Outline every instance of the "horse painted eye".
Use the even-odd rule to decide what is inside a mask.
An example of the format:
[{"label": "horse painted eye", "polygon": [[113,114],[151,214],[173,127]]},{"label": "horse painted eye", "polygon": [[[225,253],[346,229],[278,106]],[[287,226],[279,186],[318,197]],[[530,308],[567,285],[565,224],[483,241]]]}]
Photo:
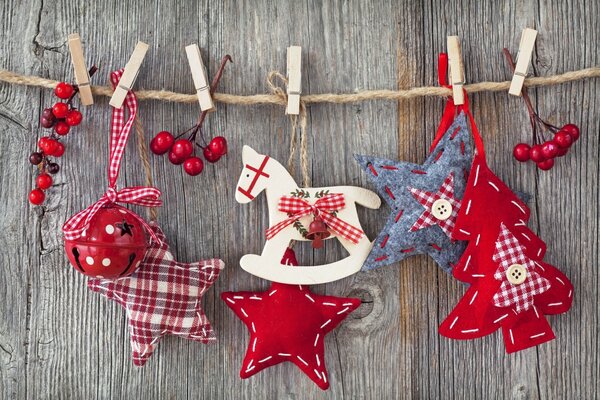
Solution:
[{"label": "horse painted eye", "polygon": [[250,174],[246,174],[246,177],[249,178],[250,176]]}]

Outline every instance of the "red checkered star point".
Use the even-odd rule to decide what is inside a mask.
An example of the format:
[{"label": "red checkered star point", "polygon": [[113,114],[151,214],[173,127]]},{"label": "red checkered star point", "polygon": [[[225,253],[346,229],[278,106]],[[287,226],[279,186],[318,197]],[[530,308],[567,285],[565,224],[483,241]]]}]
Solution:
[{"label": "red checkered star point", "polygon": [[160,241],[153,241],[147,251],[145,259],[137,271],[131,276],[114,280],[102,279],[91,279],[87,282],[89,288],[120,304],[126,311],[128,319],[131,345],[134,364],[138,366],[144,365],[153,352],[159,341],[164,335],[169,334],[204,343],[216,340],[214,332],[201,307],[201,297],[217,278],[224,265],[220,259],[213,259],[187,264],[176,262],[170,252],[163,233],[158,226],[152,223],[152,229]]},{"label": "red checkered star point", "polygon": [[[412,194],[417,201],[426,208],[413,225],[410,230],[414,231],[426,228],[437,224],[449,238],[451,236],[461,204],[459,200],[454,195],[454,174],[450,173],[445,179],[438,191],[434,193],[415,188],[409,188]],[[452,205],[452,211],[450,217],[444,220],[439,219],[434,216],[432,209],[434,202],[441,199],[447,200]]]},{"label": "red checkered star point", "polygon": [[[534,261],[523,254],[525,249],[503,223],[501,229],[495,245],[496,249],[492,259],[500,265],[494,275],[494,278],[502,282],[499,289],[493,298],[494,305],[498,307],[509,307],[514,305],[516,313],[526,310],[533,306],[534,301],[534,296],[542,293],[550,289],[550,282],[536,272],[537,267]],[[520,284],[512,284],[508,279],[506,274],[510,266],[516,264],[521,265],[526,271],[526,280]]]}]

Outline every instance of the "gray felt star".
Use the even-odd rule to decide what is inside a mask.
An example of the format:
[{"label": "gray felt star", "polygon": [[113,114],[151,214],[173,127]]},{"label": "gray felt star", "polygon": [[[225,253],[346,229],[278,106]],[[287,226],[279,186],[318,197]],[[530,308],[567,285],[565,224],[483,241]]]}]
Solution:
[{"label": "gray felt star", "polygon": [[467,129],[465,114],[457,116],[440,141],[422,165],[359,155],[354,156],[375,185],[381,196],[385,199],[392,210],[385,226],[374,242],[373,247],[361,270],[369,270],[394,263],[416,254],[429,254],[443,270],[449,273],[464,251],[466,243],[452,240],[450,236],[465,188],[472,159],[471,148],[471,135]]}]

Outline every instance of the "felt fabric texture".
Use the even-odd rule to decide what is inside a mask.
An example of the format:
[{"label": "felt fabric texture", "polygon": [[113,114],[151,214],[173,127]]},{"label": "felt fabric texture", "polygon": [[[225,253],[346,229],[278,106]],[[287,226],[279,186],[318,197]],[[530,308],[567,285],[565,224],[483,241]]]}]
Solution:
[{"label": "felt fabric texture", "polygon": [[328,374],[325,366],[324,347],[324,337],[346,318],[348,314],[357,308],[361,303],[360,299],[317,295],[311,292],[307,286],[272,283],[270,289],[264,292],[230,292],[222,293],[221,297],[226,303],[244,323],[250,332],[250,339],[240,374],[241,378],[245,379],[269,367],[285,361],[292,362],[322,389],[326,390],[329,386]]},{"label": "felt fabric texture", "polygon": [[[453,234],[454,239],[468,241],[468,245],[462,257],[454,269],[453,274],[457,279],[470,284],[464,296],[440,326],[440,333],[447,337],[457,339],[472,339],[490,334],[502,327],[506,351],[511,353],[544,343],[556,337],[544,315],[564,313],[570,308],[573,298],[573,287],[567,277],[552,265],[542,262],[547,245],[527,227],[531,211],[487,166],[484,155],[478,154],[474,159],[466,190]],[[508,282],[507,267],[513,264],[519,264],[525,269],[527,279],[516,286]]]},{"label": "felt fabric texture", "polygon": [[88,288],[120,304],[126,311],[128,321],[133,360],[136,366],[144,366],[162,337],[169,334],[204,343],[216,340],[214,332],[200,304],[202,296],[216,280],[224,266],[223,260],[211,259],[188,264],[176,262],[168,247],[164,233],[154,222],[149,225],[158,239],[152,242],[148,249],[144,260],[135,273],[127,277],[113,280],[107,279],[88,279]]},{"label": "felt fabric texture", "polygon": [[[467,127],[465,114],[461,112],[450,125],[422,165],[367,156],[356,155],[355,158],[391,208],[391,212],[385,226],[374,242],[373,247],[361,270],[369,270],[394,263],[416,254],[429,254],[442,269],[449,273],[464,251],[466,243],[450,239],[453,224],[435,218],[430,212],[428,199],[449,198],[443,189],[444,183],[451,178],[452,194],[450,201],[453,205],[454,218],[463,195],[472,157],[471,149],[472,141]],[[431,196],[420,199],[419,194],[427,191]],[[418,225],[424,216],[430,219],[427,223]],[[412,229],[417,225],[420,229]]]}]

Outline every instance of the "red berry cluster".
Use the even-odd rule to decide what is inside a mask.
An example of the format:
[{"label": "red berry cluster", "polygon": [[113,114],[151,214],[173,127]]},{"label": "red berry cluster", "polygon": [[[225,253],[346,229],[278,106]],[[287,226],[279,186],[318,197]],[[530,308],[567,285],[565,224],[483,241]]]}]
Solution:
[{"label": "red berry cluster", "polygon": [[[169,161],[173,164],[178,165],[183,164],[184,171],[191,176],[199,175],[203,171],[204,163],[202,159],[195,154],[196,146],[201,148],[205,160],[210,163],[215,163],[223,156],[227,154],[227,142],[225,138],[221,136],[215,137],[207,144],[202,131],[202,126],[208,111],[203,111],[200,116],[196,125],[175,137],[169,131],[161,131],[150,141],[150,148],[153,153],[157,155],[162,155],[168,152]],[[211,84],[210,91],[211,95],[214,93],[224,70],[226,63],[232,61],[230,56],[226,55],[221,61],[220,67]],[[196,137],[199,132],[204,145],[197,144]],[[188,139],[181,137],[189,133]]]},{"label": "red berry cluster", "polygon": [[[60,101],[54,104],[51,108],[47,108],[43,110],[40,121],[40,125],[44,128],[54,130],[47,136],[41,137],[38,141],[38,146],[39,150],[30,154],[29,159],[31,164],[38,166],[39,174],[36,179],[36,188],[31,191],[29,195],[29,201],[35,205],[39,205],[43,203],[45,199],[45,195],[44,191],[52,186],[53,181],[51,176],[59,172],[60,166],[50,157],[60,158],[65,152],[65,145],[60,141],[63,136],[67,135],[72,127],[79,125],[82,121],[82,114],[77,108],[73,106],[72,102],[78,90],[77,86],[63,82],[59,82],[54,89],[54,94],[59,98],[67,101]],[[90,68],[90,77],[96,71],[96,67]]]},{"label": "red berry cluster", "polygon": [[160,131],[152,140],[150,144],[150,148],[153,153],[158,155],[162,155],[168,152],[169,161],[173,164],[178,165],[183,164],[184,171],[191,176],[199,175],[203,171],[204,163],[201,158],[195,155],[195,151],[194,144],[203,149],[204,158],[210,163],[214,163],[227,153],[227,142],[225,138],[221,136],[217,136],[210,141],[208,145],[202,146],[195,142],[196,131],[192,133],[189,139],[182,138],[178,138],[187,132],[185,132],[176,138],[169,131]]},{"label": "red berry cluster", "polygon": [[513,153],[515,159],[521,162],[525,162],[530,160],[536,163],[539,169],[544,170],[549,170],[554,166],[555,158],[564,156],[572,144],[577,141],[580,135],[578,127],[573,124],[568,124],[559,129],[551,125],[547,124],[547,128],[555,134],[552,140],[548,140],[540,144],[535,144],[531,146],[525,143],[520,143],[515,146]]}]

